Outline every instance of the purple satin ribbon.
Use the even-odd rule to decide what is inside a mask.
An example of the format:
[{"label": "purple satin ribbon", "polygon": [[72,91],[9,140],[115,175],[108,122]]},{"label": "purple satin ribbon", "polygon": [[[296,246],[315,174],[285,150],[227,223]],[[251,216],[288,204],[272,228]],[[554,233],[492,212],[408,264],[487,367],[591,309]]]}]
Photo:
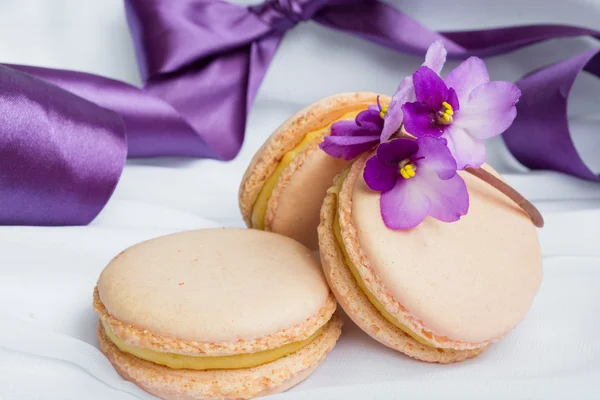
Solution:
[{"label": "purple satin ribbon", "polygon": [[126,156],[126,143],[124,125],[119,115],[37,78],[0,65],[0,222],[7,225],[75,225],[89,221],[99,213],[112,194],[121,173]]},{"label": "purple satin ribbon", "polygon": [[[350,33],[399,51],[422,54],[433,41],[442,39],[451,57],[482,56],[498,54],[552,38],[580,36],[600,37],[599,31],[568,26],[539,25],[464,32],[434,32],[386,4],[373,0],[278,0],[247,8],[216,0],[127,0],[126,9],[144,85],[140,88],[111,79],[79,72],[15,65],[0,68],[0,110],[2,121],[0,176],[0,224],[73,225],[89,223],[106,204],[122,172],[125,157],[184,156],[230,160],[238,153],[243,141],[247,115],[258,88],[285,32],[300,22],[311,19],[330,28]],[[566,119],[560,126],[534,127],[534,121],[543,106],[536,99],[538,87],[544,87],[552,94],[551,86],[572,82],[583,64],[568,64],[546,74],[541,71],[520,81],[523,92],[518,119],[505,137],[510,149],[524,164],[533,168],[551,168],[589,179],[598,179],[591,171],[567,166],[572,159],[579,159],[576,152],[557,159],[552,155],[562,151],[559,146],[570,140]],[[551,97],[556,110],[566,108],[566,95]],[[538,151],[540,142],[557,141],[550,152],[542,154]]]},{"label": "purple satin ribbon", "polygon": [[587,180],[600,181],[600,177],[591,170],[582,159],[576,149],[569,130],[567,115],[567,99],[572,86],[578,74],[584,70],[600,78],[600,49],[593,49],[533,72],[516,82],[522,93],[518,106],[518,116],[509,129],[503,135],[507,147],[522,164],[532,169],[546,169],[555,170]]}]

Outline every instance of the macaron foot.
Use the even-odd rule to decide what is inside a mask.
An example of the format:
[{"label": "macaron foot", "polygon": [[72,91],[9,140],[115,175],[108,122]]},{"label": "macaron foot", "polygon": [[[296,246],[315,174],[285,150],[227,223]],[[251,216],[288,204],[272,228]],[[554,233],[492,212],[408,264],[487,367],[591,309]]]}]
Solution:
[{"label": "macaron foot", "polygon": [[101,351],[105,354],[121,377],[132,382],[151,394],[166,400],[247,399],[279,393],[287,390],[304,380],[323,362],[326,356],[333,348],[341,333],[342,319],[336,314],[331,319],[320,336],[308,345],[297,352],[272,362],[251,368],[228,370],[208,370],[202,371],[181,369],[176,370],[137,358],[118,349],[107,337],[101,323],[98,324],[97,333]]},{"label": "macaron foot", "polygon": [[321,259],[327,281],[340,305],[346,313],[362,330],[381,343],[410,357],[421,361],[444,364],[454,363],[475,357],[483,351],[485,347],[467,350],[444,349],[427,346],[419,342],[391,323],[374,307],[365,294],[359,287],[351,272],[344,263],[343,256],[334,235],[333,227],[337,203],[337,196],[333,193],[328,193],[322,206],[320,224],[318,229]]}]

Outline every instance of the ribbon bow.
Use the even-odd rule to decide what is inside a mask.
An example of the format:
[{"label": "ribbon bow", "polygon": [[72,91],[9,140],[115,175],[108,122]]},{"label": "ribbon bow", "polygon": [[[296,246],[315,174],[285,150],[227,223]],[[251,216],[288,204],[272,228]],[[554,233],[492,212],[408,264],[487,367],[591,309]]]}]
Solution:
[{"label": "ribbon bow", "polygon": [[[377,0],[270,0],[258,6],[242,7],[219,0],[126,0],[126,11],[144,84],[142,88],[99,76],[78,72],[17,65],[0,66],[0,121],[3,127],[0,133],[0,224],[53,225],[79,225],[89,223],[102,209],[112,194],[124,166],[126,157],[185,156],[231,160],[242,146],[247,114],[260,84],[284,34],[298,22],[310,19],[329,28],[347,32],[396,50],[422,54],[433,41],[442,39],[451,57],[498,54],[551,38],[586,35],[600,38],[600,32],[577,27],[541,25],[463,32],[433,32],[397,10]],[[559,88],[546,83],[563,84],[566,78],[560,82],[540,72],[519,82],[523,92],[519,113],[523,115],[506,134],[507,145],[520,161],[533,168],[552,168],[589,179],[598,179],[571,150],[567,157],[580,160],[578,167],[538,151],[538,144],[552,137],[558,145],[570,144],[566,116],[559,127],[549,127],[555,133],[545,134],[535,127],[535,119],[540,107],[535,98],[538,86],[544,86],[561,110],[566,96],[552,96]],[[574,78],[594,54],[560,70],[566,76]]]},{"label": "ribbon bow", "polygon": [[259,5],[249,7],[249,10],[257,15],[269,26],[277,32],[284,32],[295,26],[299,22],[307,21],[311,19],[316,12],[323,8],[329,2],[326,0],[269,0]]}]

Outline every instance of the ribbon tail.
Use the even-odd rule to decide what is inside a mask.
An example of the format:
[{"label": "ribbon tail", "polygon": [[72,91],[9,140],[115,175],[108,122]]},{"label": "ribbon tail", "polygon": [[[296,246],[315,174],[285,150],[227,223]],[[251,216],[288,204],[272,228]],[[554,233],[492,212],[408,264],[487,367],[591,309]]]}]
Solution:
[{"label": "ribbon tail", "polygon": [[127,150],[123,120],[119,115],[55,86],[22,72],[0,65],[0,96],[2,103],[0,118],[3,133],[0,137],[0,225],[85,225],[92,221],[104,206],[114,191],[124,166]]},{"label": "ribbon tail", "polygon": [[117,113],[122,117],[127,133],[128,157],[176,156],[219,158],[215,151],[209,147],[202,134],[195,131],[178,113],[170,104],[141,89],[123,82],[91,74],[73,71],[18,65],[7,65],[12,68],[38,77],[78,96]]},{"label": "ribbon tail", "polygon": [[437,40],[441,40],[451,58],[465,58],[469,56],[490,56],[504,53],[550,39],[567,37],[588,36],[600,38],[600,31],[578,27],[563,25],[534,25],[469,31],[437,32],[430,29],[391,6],[379,1],[361,1],[350,4],[326,6],[318,12],[314,18],[317,22],[331,28],[351,33],[394,50],[420,55],[424,54],[431,43]]},{"label": "ribbon tail", "polygon": [[503,135],[506,145],[519,162],[531,169],[551,169],[589,180],[598,181],[600,178],[584,163],[575,146],[570,133],[567,118],[567,98],[577,75],[584,69],[600,78],[600,50],[594,49],[535,71],[516,82],[522,93],[518,106],[518,116],[512,125]]}]

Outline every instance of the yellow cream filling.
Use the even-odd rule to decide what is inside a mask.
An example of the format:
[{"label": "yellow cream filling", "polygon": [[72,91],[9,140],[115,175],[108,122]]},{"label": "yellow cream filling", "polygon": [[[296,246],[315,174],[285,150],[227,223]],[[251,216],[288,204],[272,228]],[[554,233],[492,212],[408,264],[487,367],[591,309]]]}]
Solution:
[{"label": "yellow cream filling", "polygon": [[206,357],[198,356],[190,356],[171,353],[165,353],[143,348],[135,347],[127,344],[113,333],[108,327],[104,326],[106,334],[110,341],[114,344],[122,351],[130,354],[138,358],[142,359],[174,369],[208,370],[249,368],[268,363],[282,358],[300,350],[309,344],[319,336],[324,331],[325,325],[308,338],[304,340],[291,343],[285,345],[277,348],[253,353],[242,354],[227,356],[210,356]]},{"label": "yellow cream filling", "polygon": [[[380,313],[387,320],[392,324],[397,327],[417,341],[425,345],[434,347],[431,343],[406,326],[402,324],[386,310],[384,306],[366,287],[358,271],[348,255],[347,250],[343,242],[341,232],[341,228],[339,220],[339,213],[336,204],[336,211],[333,224],[333,230],[336,241],[342,253],[345,266],[350,270],[362,292],[363,292],[371,303]],[[338,183],[332,188],[332,192],[336,195],[336,199],[338,198],[344,181],[348,173],[347,169],[338,181]]]},{"label": "yellow cream filling", "polygon": [[353,120],[362,109],[347,113],[340,118],[321,129],[307,133],[301,142],[295,147],[284,155],[273,174],[267,179],[261,190],[253,207],[252,218],[252,228],[263,230],[265,223],[264,221],[269,200],[280,176],[293,160],[300,153],[316,138],[324,135],[327,130],[329,130],[332,124],[338,121],[345,120]]}]

